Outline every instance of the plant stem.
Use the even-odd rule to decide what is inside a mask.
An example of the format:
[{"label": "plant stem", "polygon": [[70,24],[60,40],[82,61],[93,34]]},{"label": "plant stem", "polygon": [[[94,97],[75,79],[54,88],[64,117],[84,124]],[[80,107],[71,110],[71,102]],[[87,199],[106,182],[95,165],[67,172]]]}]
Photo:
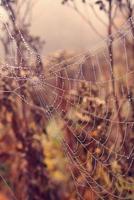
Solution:
[{"label": "plant stem", "polygon": [[[119,110],[119,102],[118,98],[116,94],[115,78],[114,71],[114,65],[113,50],[113,45],[112,30],[112,0],[109,0],[109,8],[108,17],[109,21],[108,32],[109,41],[108,48],[110,63],[111,71],[110,76],[111,74],[112,86],[112,92],[115,102],[115,107],[117,112],[117,116],[119,123],[119,128],[121,136],[121,140],[123,141],[125,136],[124,133],[123,127],[121,123],[120,124],[121,120],[121,114]],[[124,148],[126,154],[127,152],[127,147],[125,141],[124,143]]]}]

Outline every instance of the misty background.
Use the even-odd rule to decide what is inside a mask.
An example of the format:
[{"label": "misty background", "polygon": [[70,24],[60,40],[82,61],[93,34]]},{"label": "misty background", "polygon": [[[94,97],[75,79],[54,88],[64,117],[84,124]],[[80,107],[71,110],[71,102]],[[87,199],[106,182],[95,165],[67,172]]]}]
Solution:
[{"label": "misty background", "polygon": [[[100,41],[103,39],[98,36],[98,34],[94,32],[90,26],[85,22],[83,20],[74,10],[65,5],[61,5],[61,0],[39,0],[34,6],[32,12],[32,23],[31,30],[32,34],[41,36],[45,41],[46,42],[43,53],[45,55],[49,53],[50,52],[54,52],[58,50],[78,50],[90,49]],[[93,23],[99,32],[106,38],[106,34],[104,25],[97,19],[91,10],[87,11],[86,9],[87,14],[89,18]],[[99,9],[95,11],[99,11],[99,14],[101,18],[105,21],[105,16],[103,12],[102,10],[102,13]],[[85,8],[82,4],[78,2],[79,7],[85,15]]]}]

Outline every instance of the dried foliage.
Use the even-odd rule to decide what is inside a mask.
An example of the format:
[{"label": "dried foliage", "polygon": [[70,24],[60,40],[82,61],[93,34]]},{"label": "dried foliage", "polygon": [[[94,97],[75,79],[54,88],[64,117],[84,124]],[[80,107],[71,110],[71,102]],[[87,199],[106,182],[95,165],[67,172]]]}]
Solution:
[{"label": "dried foliage", "polygon": [[[69,147],[71,147],[72,151],[68,150],[71,155],[71,163],[74,175],[77,182],[81,185],[78,188],[82,197],[83,196],[85,200],[88,192],[93,193],[94,199],[99,199],[98,194],[101,193],[103,199],[115,199],[114,195],[118,195],[123,194],[122,198],[123,197],[127,199],[133,199],[134,187],[133,189],[134,181],[132,175],[134,171],[134,162],[130,166],[131,158],[126,161],[121,159],[117,156],[116,157],[111,153],[115,147],[111,139],[107,140],[108,136],[108,130],[110,126],[110,119],[112,115],[112,107],[109,106],[108,113],[105,109],[107,99],[102,99],[98,98],[98,92],[96,87],[94,86],[91,87],[87,82],[82,82],[76,91],[70,91],[70,95],[68,96],[74,105],[74,106],[69,109],[67,113],[67,118],[65,119],[70,127],[70,129],[65,125],[66,134],[69,136],[67,138]],[[133,146],[133,132],[130,132],[127,136],[127,141],[131,149]],[[107,119],[107,123],[102,117],[104,115]],[[130,104],[131,108],[132,110],[134,106]],[[69,145],[72,144],[69,140],[73,141],[73,145]],[[92,184],[89,186],[88,180]],[[107,190],[102,192],[102,188]],[[89,138],[87,134],[89,129]],[[100,188],[99,184],[103,185]],[[128,173],[124,175],[125,171]],[[94,117],[94,111],[96,115]],[[103,163],[105,160],[105,165]],[[106,166],[109,166],[108,169]],[[84,187],[81,186],[84,184]]]},{"label": "dried foliage", "polygon": [[[109,129],[113,114],[113,104],[109,104],[109,99],[115,99],[114,110],[117,113],[120,104],[120,99],[125,99],[117,117],[118,121],[134,122],[134,90],[133,85],[128,89],[123,81],[118,83],[117,87],[115,87],[115,72],[113,59],[114,55],[112,38],[108,49],[108,53],[112,70],[111,77],[112,83],[109,94],[106,89],[104,96],[100,98],[98,86],[93,79],[92,82],[80,80],[79,83],[74,81],[69,84],[65,81],[69,80],[66,75],[72,80],[77,67],[76,65],[77,55],[74,60],[65,60],[75,55],[70,53],[70,55],[65,52],[58,53],[49,57],[44,68],[43,64],[38,51],[42,49],[43,42],[38,38],[31,35],[29,30],[30,24],[25,22],[25,15],[18,21],[16,9],[18,1],[2,0],[1,3],[8,15],[9,21],[6,25],[11,31],[11,39],[7,32],[1,40],[3,46],[5,61],[10,63],[10,57],[11,51],[10,46],[14,41],[17,52],[14,77],[9,79],[13,74],[8,65],[1,68],[0,87],[0,168],[0,175],[1,179],[0,184],[0,199],[5,200],[9,199],[30,200],[76,200],[79,193],[84,200],[113,200],[121,194],[124,199],[134,200],[134,181],[133,177],[134,171],[133,155],[134,133],[134,128],[130,127],[127,137],[126,137],[119,154],[115,155],[112,151],[117,152],[124,137],[120,132],[124,132],[126,127],[121,124],[119,128],[120,139],[116,144],[114,140],[116,133],[114,129],[109,138]],[[48,90],[46,95],[43,94],[43,99],[45,103],[50,105],[51,120],[48,121],[45,110],[45,105],[41,105],[39,97],[44,93],[47,87],[43,90],[37,90],[32,86],[44,81],[41,73],[45,73],[54,76],[56,72],[58,65],[63,59],[65,61],[60,64],[61,69],[66,69],[69,65],[73,68],[66,74],[61,70],[58,74],[57,82],[50,83],[53,85],[57,83],[58,90],[57,94],[62,96],[62,102],[58,99],[55,107],[60,104],[62,111],[62,116],[59,116],[55,111],[51,101],[52,91]],[[111,35],[113,27],[115,27],[112,7],[114,3],[122,13],[127,7],[127,17],[131,17],[133,12],[133,8],[130,1],[126,1],[125,6],[123,1],[101,1],[94,1],[93,4],[99,6],[99,8],[107,14],[109,20],[108,31],[108,35]],[[63,4],[72,3],[76,11],[83,17],[77,8],[75,1],[63,0]],[[124,161],[124,157],[119,156],[124,154],[124,150],[126,154],[131,151],[131,157]],[[81,63],[88,68],[91,64],[88,59],[87,63]],[[131,51],[133,51],[133,46],[127,37],[127,41],[131,47]],[[28,56],[25,41],[29,44]],[[83,5],[91,1],[82,0]],[[122,95],[121,88],[123,86],[125,96]],[[52,70],[48,70],[53,65],[57,66]],[[64,95],[61,91],[63,85],[64,81]],[[131,30],[133,35],[133,27],[130,20]],[[34,52],[31,57],[29,57],[30,52]],[[16,25],[20,23],[20,30]],[[20,33],[23,33],[23,41]],[[102,195],[98,198],[98,192]],[[127,116],[125,112],[130,111]],[[33,73],[31,78],[31,68]],[[92,79],[92,73],[89,72],[91,77]],[[87,21],[91,27],[90,21]],[[3,31],[6,30],[4,25]],[[76,188],[75,182],[78,183]]]}]

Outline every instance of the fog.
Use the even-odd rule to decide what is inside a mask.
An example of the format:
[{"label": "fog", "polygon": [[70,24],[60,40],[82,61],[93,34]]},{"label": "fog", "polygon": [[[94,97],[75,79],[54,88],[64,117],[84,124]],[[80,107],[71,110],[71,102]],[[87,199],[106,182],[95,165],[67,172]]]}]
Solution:
[{"label": "fog", "polygon": [[[32,34],[41,36],[46,42],[43,54],[45,55],[51,52],[64,49],[69,50],[78,50],[83,51],[83,50],[92,48],[95,45],[101,40],[102,40],[92,29],[89,25],[85,23],[78,14],[72,9],[65,5],[61,5],[61,0],[39,0],[35,5],[32,12],[32,26],[31,28]],[[106,36],[104,26],[99,22],[91,11],[88,11],[87,14],[88,14],[90,19],[97,28],[97,29],[102,35]],[[81,5],[83,4],[79,5],[80,9],[83,9]],[[102,11],[98,11],[100,12],[100,16],[102,15]]]}]

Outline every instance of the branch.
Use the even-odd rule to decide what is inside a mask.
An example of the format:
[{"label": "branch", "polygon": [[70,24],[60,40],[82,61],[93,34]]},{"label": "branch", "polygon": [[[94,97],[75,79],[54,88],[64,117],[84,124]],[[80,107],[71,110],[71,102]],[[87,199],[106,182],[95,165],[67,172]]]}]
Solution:
[{"label": "branch", "polygon": [[103,35],[98,32],[98,31],[94,26],[90,20],[85,17],[85,15],[81,12],[80,11],[77,7],[75,3],[73,6],[74,7],[67,5],[72,8],[73,8],[74,11],[87,23],[98,36],[99,34],[99,36],[102,40],[104,38]]}]

